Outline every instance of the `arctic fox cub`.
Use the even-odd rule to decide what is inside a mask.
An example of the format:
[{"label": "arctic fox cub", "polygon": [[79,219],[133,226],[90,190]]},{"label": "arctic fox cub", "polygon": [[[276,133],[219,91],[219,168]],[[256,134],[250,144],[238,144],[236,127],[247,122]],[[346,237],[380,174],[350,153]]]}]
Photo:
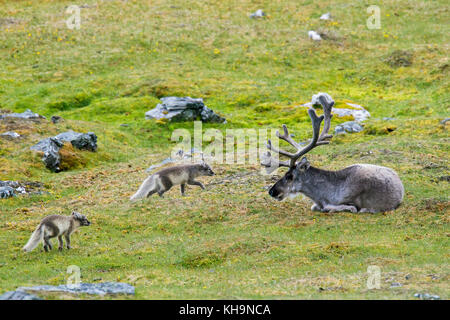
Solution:
[{"label": "arctic fox cub", "polygon": [[148,177],[142,184],[139,189],[130,199],[130,201],[136,201],[143,198],[148,197],[157,192],[160,197],[174,185],[180,185],[182,197],[185,195],[185,188],[186,184],[199,186],[203,189],[205,188],[203,184],[195,179],[200,176],[212,176],[215,174],[207,163],[204,162],[200,164],[182,165],[166,168]]},{"label": "arctic fox cub", "polygon": [[39,243],[43,241],[44,249],[46,252],[53,247],[50,242],[50,238],[58,237],[59,245],[59,250],[63,250],[63,236],[65,237],[67,249],[70,249],[70,235],[81,226],[88,226],[91,224],[85,216],[77,212],[73,212],[70,216],[52,215],[45,217],[38,226],[31,236],[28,242],[23,248],[24,252],[29,252],[36,248]]}]

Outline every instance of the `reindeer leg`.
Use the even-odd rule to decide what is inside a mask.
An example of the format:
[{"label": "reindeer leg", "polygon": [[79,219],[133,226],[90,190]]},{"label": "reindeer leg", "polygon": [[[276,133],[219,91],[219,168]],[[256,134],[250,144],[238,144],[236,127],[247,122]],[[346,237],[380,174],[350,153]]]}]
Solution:
[{"label": "reindeer leg", "polygon": [[329,204],[324,206],[323,211],[327,211],[332,213],[334,212],[349,211],[353,213],[355,213],[358,211],[356,207],[355,206],[347,205],[331,205]]},{"label": "reindeer leg", "polygon": [[367,208],[361,208],[359,212],[362,213],[377,213],[377,211]]}]

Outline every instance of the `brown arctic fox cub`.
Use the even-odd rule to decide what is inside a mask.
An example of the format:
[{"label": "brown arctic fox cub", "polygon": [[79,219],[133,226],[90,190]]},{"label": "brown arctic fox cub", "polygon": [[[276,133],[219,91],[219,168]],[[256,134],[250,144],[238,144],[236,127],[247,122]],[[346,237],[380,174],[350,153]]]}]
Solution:
[{"label": "brown arctic fox cub", "polygon": [[38,226],[31,236],[28,242],[23,248],[24,252],[29,252],[36,248],[39,243],[43,240],[44,249],[46,252],[52,249],[52,246],[50,242],[50,238],[58,237],[59,245],[59,250],[63,250],[63,236],[65,237],[67,249],[70,249],[70,235],[81,226],[88,226],[91,224],[85,216],[77,212],[72,212],[71,216],[52,215],[45,217]]},{"label": "brown arctic fox cub", "polygon": [[148,197],[155,193],[162,197],[165,192],[169,190],[173,185],[181,185],[181,194],[184,196],[186,184],[200,186],[203,190],[205,187],[201,182],[195,181],[195,178],[202,176],[212,176],[215,174],[207,163],[204,162],[200,164],[182,165],[166,168],[148,177],[142,184],[139,189],[130,199],[130,201],[136,201],[143,198]]}]

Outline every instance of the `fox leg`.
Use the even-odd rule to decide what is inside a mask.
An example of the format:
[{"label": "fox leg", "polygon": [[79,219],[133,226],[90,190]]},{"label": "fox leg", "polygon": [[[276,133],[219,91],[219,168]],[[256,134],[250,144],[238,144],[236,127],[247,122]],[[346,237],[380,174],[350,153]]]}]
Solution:
[{"label": "fox leg", "polygon": [[152,195],[158,191],[155,190],[150,191],[147,195],[147,198],[151,196]]},{"label": "fox leg", "polygon": [[58,235],[58,239],[59,245],[58,250],[61,251],[63,250],[63,244],[64,246],[63,241],[61,234],[59,237]]},{"label": "fox leg", "polygon": [[71,249],[70,242],[70,235],[66,234],[65,236],[66,244],[67,249]]},{"label": "fox leg", "polygon": [[52,246],[49,240],[51,238],[48,236],[44,236],[44,249],[47,253],[50,250],[52,250]]},{"label": "fox leg", "polygon": [[184,196],[185,196],[185,187],[186,185],[185,184],[181,184],[180,187],[181,191],[181,195]]},{"label": "fox leg", "polygon": [[189,183],[187,184],[192,185],[196,185],[202,188],[203,189],[205,189],[204,185],[200,182],[198,181],[192,180],[187,182]]}]

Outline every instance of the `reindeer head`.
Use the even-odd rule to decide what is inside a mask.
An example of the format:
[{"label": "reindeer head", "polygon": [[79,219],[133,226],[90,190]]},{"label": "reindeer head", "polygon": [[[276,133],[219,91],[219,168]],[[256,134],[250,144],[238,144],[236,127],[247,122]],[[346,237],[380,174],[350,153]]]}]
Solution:
[{"label": "reindeer head", "polygon": [[[300,158],[304,155],[317,146],[328,144],[333,136],[328,134],[330,127],[332,106],[335,105],[333,101],[329,102],[325,97],[321,96],[318,99],[324,110],[324,115],[318,117],[314,109],[310,108],[308,112],[312,122],[313,132],[313,137],[309,144],[303,148],[297,142],[292,139],[286,126],[287,125],[283,125],[284,134],[282,135],[277,131],[276,135],[280,139],[285,141],[292,145],[297,151],[292,153],[279,149],[275,148],[269,139],[267,146],[269,150],[277,154],[290,158],[290,161],[280,161],[272,157],[269,151],[261,157],[261,164],[266,167],[269,173],[275,170],[279,167],[288,167],[289,169],[285,175],[270,188],[269,194],[276,199],[280,201],[289,196],[294,196],[303,191],[308,180],[308,172],[310,165],[306,157]],[[321,134],[320,132],[321,122],[325,119],[324,126]]]}]

